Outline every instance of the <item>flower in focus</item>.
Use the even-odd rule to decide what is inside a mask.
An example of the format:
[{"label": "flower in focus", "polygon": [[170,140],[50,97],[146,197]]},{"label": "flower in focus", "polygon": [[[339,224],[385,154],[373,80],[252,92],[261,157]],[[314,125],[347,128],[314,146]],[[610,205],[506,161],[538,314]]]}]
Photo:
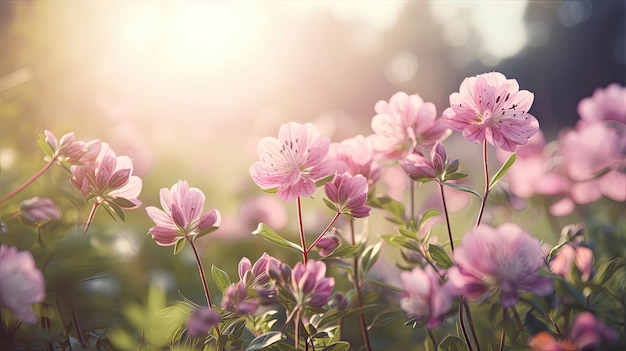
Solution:
[{"label": "flower in focus", "polygon": [[592,96],[582,99],[578,104],[578,113],[582,120],[586,122],[605,121],[612,121],[626,124],[626,88],[616,83],[612,83],[605,88],[599,88],[595,90]]},{"label": "flower in focus", "polygon": [[563,246],[550,261],[550,267],[552,272],[565,278],[567,278],[572,272],[573,265],[575,265],[580,273],[582,281],[587,281],[591,276],[593,269],[593,251],[590,249],[573,242],[569,242]]},{"label": "flower in focus", "polygon": [[464,178],[468,174],[457,172],[459,164],[457,159],[448,162],[447,154],[445,148],[441,143],[437,142],[432,149],[430,153],[430,159],[426,159],[420,152],[411,153],[399,162],[401,166],[410,178],[421,183],[435,180],[442,183],[448,180],[456,180]]},{"label": "flower in focus", "polygon": [[313,194],[317,187],[315,182],[333,174],[333,162],[325,159],[329,151],[330,140],[326,137],[320,136],[316,127],[312,123],[301,124],[293,122],[281,125],[277,139],[272,137],[265,137],[259,142],[258,149],[260,161],[255,162],[250,168],[250,174],[254,181],[261,189],[268,190],[276,189],[277,195],[282,201],[290,201],[302,196],[308,196]]},{"label": "flower in focus", "polygon": [[62,136],[59,141],[52,132],[48,130],[44,131],[43,141],[51,148],[52,152],[51,158],[56,159],[63,162],[74,163],[92,161],[96,159],[100,151],[101,143],[99,140],[93,140],[88,142],[80,141],[76,141],[73,131]]},{"label": "flower in focus", "polygon": [[37,225],[50,220],[59,219],[61,214],[58,208],[57,208],[52,200],[47,198],[34,197],[24,201],[20,204],[18,212],[21,219],[27,223]]},{"label": "flower in focus", "polygon": [[43,275],[35,265],[34,259],[32,255],[29,251],[23,251],[19,252],[15,247],[10,247],[2,245],[0,248],[0,303],[13,311],[18,319],[31,325],[37,322],[38,318],[37,314],[32,310],[31,305],[42,302],[45,297],[45,283]]},{"label": "flower in focus", "polygon": [[331,143],[328,159],[333,160],[338,174],[342,174],[347,172],[354,176],[360,174],[366,178],[370,186],[377,182],[381,174],[381,168],[378,164],[377,155],[373,148],[373,135],[366,136],[358,135],[354,137],[346,139],[338,143]]},{"label": "flower in focus", "polygon": [[239,282],[236,284],[232,284],[225,289],[222,300],[221,305],[222,308],[237,315],[246,315],[255,313],[258,308],[258,302],[253,298],[249,298],[246,286],[243,282]]},{"label": "flower in focus", "polygon": [[434,329],[441,325],[442,321],[442,316],[448,311],[452,304],[452,297],[440,282],[438,273],[430,266],[426,266],[426,268],[415,267],[412,271],[402,271],[401,276],[405,292],[401,294],[400,306],[407,315],[418,320],[423,320],[427,321],[426,326],[429,329]]},{"label": "flower in focus", "polygon": [[316,246],[320,255],[323,257],[325,257],[329,255],[339,246],[341,242],[339,236],[337,235],[328,234],[317,241]]},{"label": "flower in focus", "polygon": [[514,224],[506,223],[495,229],[486,225],[480,225],[477,229],[466,234],[454,252],[455,265],[449,269],[449,283],[456,288],[469,300],[482,302],[492,296],[499,296],[501,305],[505,308],[513,307],[519,300],[519,294],[525,292],[532,292],[543,297],[553,292],[553,283],[551,278],[539,274],[539,270],[545,266],[544,255],[541,242]]},{"label": "flower in focus", "polygon": [[450,107],[444,111],[442,117],[450,128],[461,133],[469,142],[478,143],[486,140],[493,145],[506,151],[515,151],[517,146],[525,144],[529,138],[539,130],[539,124],[535,117],[528,113],[535,95],[526,90],[519,90],[519,85],[515,79],[508,79],[498,71],[467,78],[461,83],[459,91],[449,95]]},{"label": "flower in focus", "polygon": [[335,283],[333,277],[325,277],[326,271],[326,267],[325,262],[309,260],[306,265],[299,261],[291,272],[291,278],[292,290],[299,306],[320,307],[330,301],[333,288]]},{"label": "flower in focus", "polygon": [[577,315],[571,327],[565,340],[557,341],[554,336],[545,331],[540,332],[534,335],[529,341],[529,346],[531,351],[589,351],[594,350],[598,351],[604,349],[601,347],[610,345],[617,340],[617,336],[616,332],[609,328],[596,318],[591,312],[583,311]]},{"label": "flower in focus", "polygon": [[186,324],[186,328],[190,335],[194,337],[202,336],[208,334],[213,327],[217,326],[221,319],[220,315],[209,307],[202,307],[204,308],[195,309],[192,313],[189,319]]},{"label": "flower in focus", "polygon": [[158,245],[165,246],[175,245],[180,240],[186,239],[193,240],[198,237],[208,234],[216,230],[220,223],[221,217],[219,211],[213,209],[203,215],[205,197],[204,193],[196,187],[190,187],[186,181],[179,181],[169,189],[163,187],[160,191],[160,201],[162,209],[152,206],[146,207],[146,211],[149,217],[157,224],[149,229],[149,233]]},{"label": "flower in focus", "polygon": [[390,98],[389,102],[382,100],[376,103],[375,107],[376,115],[372,118],[371,127],[374,132],[374,149],[383,153],[387,160],[395,160],[401,158],[407,153],[417,149],[427,148],[431,146],[437,141],[443,140],[448,134],[448,129],[441,119],[438,119],[435,105],[430,102],[424,102],[418,94],[409,95],[404,92],[398,92]]},{"label": "flower in focus", "polygon": [[270,280],[269,271],[271,267],[278,267],[282,264],[279,260],[265,253],[263,253],[259,259],[252,265],[250,260],[247,257],[243,257],[240,261],[238,267],[238,273],[241,281],[245,283],[249,287],[261,286],[267,284]]},{"label": "flower in focus", "polygon": [[333,181],[325,184],[324,187],[325,193],[330,201],[325,201],[330,208],[339,212],[351,218],[363,218],[369,216],[370,207],[366,205],[368,188],[367,179],[363,176],[359,174],[353,176],[348,173],[338,174],[334,177]]}]

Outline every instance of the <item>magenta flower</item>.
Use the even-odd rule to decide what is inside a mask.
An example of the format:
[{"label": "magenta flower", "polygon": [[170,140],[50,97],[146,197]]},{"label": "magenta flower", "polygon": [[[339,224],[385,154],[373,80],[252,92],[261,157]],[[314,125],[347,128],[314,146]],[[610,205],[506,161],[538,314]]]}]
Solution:
[{"label": "magenta flower", "polygon": [[246,257],[243,257],[240,261],[238,267],[238,273],[241,281],[245,283],[249,287],[254,287],[266,285],[270,280],[269,271],[270,267],[277,267],[282,264],[279,260],[265,253],[263,253],[259,259],[252,265],[250,260]]},{"label": "magenta flower", "polygon": [[317,128],[312,123],[300,124],[293,121],[280,126],[278,138],[266,137],[259,142],[258,149],[260,161],[255,162],[250,168],[250,174],[257,185],[264,190],[276,190],[278,197],[284,201],[290,201],[302,196],[308,196],[313,194],[317,187],[315,182],[331,175],[333,171],[333,162],[326,159],[329,149],[330,142],[328,138],[319,135]]},{"label": "magenta flower", "polygon": [[291,277],[292,291],[299,306],[321,307],[330,301],[333,288],[335,283],[333,277],[325,277],[326,271],[326,267],[325,262],[309,260],[305,266],[302,262],[298,262],[291,273]]},{"label": "magenta flower", "polygon": [[497,71],[467,78],[461,83],[460,90],[450,95],[450,107],[444,111],[442,117],[451,129],[461,132],[468,141],[475,143],[479,143],[485,140],[497,147],[507,151],[515,151],[517,145],[523,145],[540,127],[535,117],[528,113],[535,95],[526,90],[520,90],[516,80],[507,78]]},{"label": "magenta flower", "polygon": [[443,316],[451,307],[453,298],[444,285],[440,284],[440,278],[436,271],[429,265],[424,270],[420,267],[416,267],[411,271],[405,271],[401,273],[401,278],[405,291],[401,294],[400,306],[407,315],[420,321],[425,320],[427,329],[434,329],[441,325]]},{"label": "magenta flower", "polygon": [[34,197],[24,201],[20,204],[18,212],[23,221],[27,223],[36,225],[51,220],[59,219],[61,215],[59,209],[57,208],[52,200],[47,198]]},{"label": "magenta flower", "polygon": [[52,132],[48,130],[44,130],[44,141],[53,151],[52,157],[64,162],[75,163],[81,162],[94,161],[100,152],[101,144],[100,140],[93,140],[88,142],[80,141],[76,141],[73,131],[62,136],[59,141]]},{"label": "magenta flower", "polygon": [[258,308],[258,302],[253,298],[248,296],[246,285],[239,281],[237,284],[232,284],[225,289],[222,300],[221,305],[223,309],[232,313],[238,316],[251,314],[255,313]]},{"label": "magenta flower", "polygon": [[28,251],[23,251],[19,252],[15,247],[9,247],[2,245],[0,248],[0,303],[13,311],[18,319],[31,325],[36,323],[38,319],[37,314],[31,308],[32,304],[39,303],[43,301],[45,297],[45,283],[43,275],[36,266],[32,254]]},{"label": "magenta flower", "polygon": [[347,172],[354,176],[360,174],[368,179],[368,184],[372,185],[377,182],[381,174],[381,168],[378,162],[378,157],[373,148],[373,143],[374,135],[370,135],[366,137],[358,135],[355,137],[346,139],[338,143],[331,143],[328,159],[333,160],[338,174],[342,174]]},{"label": "magenta flower", "polygon": [[186,324],[186,328],[191,336],[196,337],[207,335],[213,327],[217,326],[220,321],[222,320],[219,314],[207,306],[199,309],[195,309],[192,313],[189,319]]},{"label": "magenta flower", "polygon": [[425,158],[421,152],[417,152],[409,154],[399,162],[401,166],[410,178],[416,181],[421,182],[435,181],[442,182],[464,178],[466,174],[457,172],[459,164],[457,159],[449,161],[447,155],[445,148],[441,143],[437,142],[431,150],[430,155],[430,159]]},{"label": "magenta flower", "polygon": [[485,225],[480,225],[476,230],[465,234],[459,246],[454,252],[455,265],[448,270],[450,284],[459,290],[468,300],[482,302],[491,297],[499,297],[501,305],[506,308],[513,307],[519,300],[519,293],[530,292],[543,296],[550,294],[553,290],[553,283],[551,278],[539,274],[539,270],[545,267],[544,256],[541,242],[514,224],[506,223],[495,229]]},{"label": "magenta flower", "polygon": [[336,235],[326,235],[317,241],[316,245],[315,245],[318,249],[319,254],[323,257],[330,255],[341,243],[340,238]]},{"label": "magenta flower", "polygon": [[593,269],[593,251],[590,249],[573,242],[570,242],[563,246],[551,260],[550,265],[552,272],[565,278],[569,277],[575,264],[580,273],[582,281],[587,281],[591,276]]},{"label": "magenta flower", "polygon": [[443,140],[448,134],[448,129],[441,119],[438,119],[435,105],[429,102],[424,102],[418,94],[409,95],[403,92],[398,92],[390,98],[389,102],[382,100],[376,103],[375,107],[376,115],[372,118],[371,127],[374,132],[374,149],[383,153],[387,160],[395,160],[416,149],[427,148],[431,146],[437,141]]},{"label": "magenta flower", "polygon": [[350,218],[363,218],[369,216],[370,207],[366,205],[368,188],[367,179],[363,176],[358,174],[354,177],[348,173],[338,174],[334,177],[333,181],[325,184],[324,187],[325,193],[330,201],[325,201],[329,207],[345,215]]},{"label": "magenta flower", "polygon": [[612,121],[626,124],[626,88],[617,83],[613,83],[604,88],[599,88],[595,90],[592,96],[582,99],[578,105],[578,113],[583,121],[587,122],[606,121]]},{"label": "magenta flower", "polygon": [[179,181],[169,189],[163,187],[160,191],[160,199],[162,210],[153,206],[146,207],[146,211],[149,217],[154,221],[156,225],[149,229],[149,233],[158,245],[165,246],[175,245],[180,240],[186,239],[195,240],[195,238],[208,234],[216,230],[220,223],[221,217],[219,211],[213,209],[208,212],[203,214],[205,198],[204,193],[197,188],[190,187],[186,181]]}]

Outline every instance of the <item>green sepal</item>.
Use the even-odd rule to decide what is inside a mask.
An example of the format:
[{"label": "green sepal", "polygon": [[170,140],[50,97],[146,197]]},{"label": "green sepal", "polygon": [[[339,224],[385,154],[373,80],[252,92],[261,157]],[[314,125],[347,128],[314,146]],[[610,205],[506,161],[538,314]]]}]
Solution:
[{"label": "green sepal", "polygon": [[468,186],[457,184],[442,182],[441,185],[457,190],[463,191],[475,195],[480,199],[482,200],[482,196],[477,191],[472,188]]},{"label": "green sepal", "polygon": [[45,135],[43,134],[39,134],[39,138],[38,138],[37,142],[40,148],[43,152],[47,158],[52,159],[54,155],[54,151],[51,147],[45,140]]},{"label": "green sepal", "polygon": [[335,176],[335,174],[332,174],[328,176],[318,180],[315,183],[316,187],[318,187],[328,182],[333,180]]},{"label": "green sepal", "polygon": [[185,245],[186,239],[184,238],[180,238],[176,243],[174,246],[174,250],[173,255],[175,255],[179,253]]}]

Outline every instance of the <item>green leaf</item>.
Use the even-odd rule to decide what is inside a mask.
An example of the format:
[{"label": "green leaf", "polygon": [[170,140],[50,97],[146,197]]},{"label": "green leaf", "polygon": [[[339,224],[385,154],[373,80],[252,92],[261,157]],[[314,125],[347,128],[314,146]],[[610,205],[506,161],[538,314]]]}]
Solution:
[{"label": "green leaf", "polygon": [[371,268],[378,259],[382,242],[379,241],[375,244],[367,247],[363,253],[361,261],[361,265],[363,273],[363,275],[367,274]]},{"label": "green leaf", "polygon": [[268,193],[272,194],[277,193],[278,188],[276,187],[277,188],[263,189],[261,188],[262,191]]},{"label": "green leaf", "polygon": [[231,281],[227,273],[214,265],[213,264],[211,268],[211,272],[213,279],[213,280],[218,288],[222,294],[226,289],[227,287],[231,285]]},{"label": "green leaf", "polygon": [[455,172],[453,173],[446,173],[444,179],[444,183],[445,181],[454,180],[459,180],[468,177],[468,175],[467,173],[459,172]]},{"label": "green leaf", "polygon": [[469,351],[468,345],[461,339],[457,337],[453,336],[448,336],[442,341],[437,348],[438,351]]},{"label": "green leaf", "polygon": [[346,351],[350,349],[350,343],[345,341],[341,341],[329,345],[323,348],[324,351]]},{"label": "green leaf", "polygon": [[418,224],[418,229],[421,230],[428,219],[435,217],[441,213],[442,212],[438,209],[431,208],[431,209],[426,210],[420,219],[419,223]]},{"label": "green leaf", "polygon": [[368,283],[380,286],[393,291],[396,292],[402,292],[405,290],[402,288],[396,287],[376,280],[368,280],[367,283]]},{"label": "green leaf", "polygon": [[463,191],[475,195],[480,199],[482,200],[482,196],[477,191],[472,188],[468,186],[457,184],[445,182],[439,184],[457,190]]},{"label": "green leaf", "polygon": [[399,228],[398,231],[399,233],[408,238],[413,239],[417,239],[417,232],[414,230],[410,230]]},{"label": "green leaf", "polygon": [[496,173],[490,181],[488,189],[491,190],[497,183],[506,173],[509,169],[514,163],[516,159],[516,153],[512,153],[509,157],[501,167]]},{"label": "green leaf", "polygon": [[546,259],[547,259],[548,263],[558,252],[562,247],[568,244],[568,243],[569,242],[565,241],[552,248],[550,251]]},{"label": "green leaf", "polygon": [[125,219],[124,211],[117,205],[108,201],[105,201],[101,203],[101,204],[114,220],[116,220],[116,214],[123,222]]},{"label": "green leaf", "polygon": [[252,340],[250,344],[246,349],[246,351],[255,351],[262,350],[277,342],[281,341],[284,337],[282,333],[278,331],[272,331],[261,335]]},{"label": "green leaf", "polygon": [[256,230],[251,233],[254,235],[258,235],[264,238],[269,241],[274,243],[280,246],[285,247],[292,248],[300,252],[303,252],[303,248],[299,245],[289,241],[283,238],[277,234],[269,227],[263,223],[259,223],[259,224]]},{"label": "green leaf", "polygon": [[350,246],[352,245],[342,245],[337,248],[329,255],[324,258],[339,258],[351,256],[358,252],[360,248],[360,245]]},{"label": "green leaf", "polygon": [[45,140],[45,135],[43,134],[39,134],[39,138],[38,138],[37,142],[40,148],[43,152],[48,158],[52,159],[53,155],[54,155],[54,151],[51,147]]},{"label": "green leaf", "polygon": [[323,198],[323,200],[327,207],[336,212],[338,211],[338,209],[336,205],[331,201],[325,198]]},{"label": "green leaf", "polygon": [[378,197],[368,198],[367,204],[372,207],[379,208],[385,210],[392,217],[384,217],[394,223],[399,224],[403,224],[405,216],[405,206],[400,202],[388,196]]},{"label": "green leaf", "polygon": [[404,247],[411,250],[416,251],[420,251],[420,247],[418,246],[416,241],[407,238],[401,235],[393,234],[384,234],[379,236],[391,245],[396,246]]},{"label": "green leaf", "polygon": [[320,179],[315,182],[316,187],[318,187],[330,181],[332,181],[335,176],[335,174],[332,174],[324,178]]},{"label": "green leaf", "polygon": [[445,269],[452,267],[454,263],[445,250],[438,244],[430,243],[428,249],[430,255],[433,260],[441,267]]},{"label": "green leaf", "polygon": [[176,243],[174,247],[174,252],[173,254],[175,255],[179,253],[185,245],[186,239],[182,238],[176,242]]},{"label": "green leaf", "polygon": [[597,271],[593,279],[598,285],[602,285],[612,277],[616,271],[625,266],[626,266],[626,258],[613,258],[606,261],[602,262],[599,266]]}]

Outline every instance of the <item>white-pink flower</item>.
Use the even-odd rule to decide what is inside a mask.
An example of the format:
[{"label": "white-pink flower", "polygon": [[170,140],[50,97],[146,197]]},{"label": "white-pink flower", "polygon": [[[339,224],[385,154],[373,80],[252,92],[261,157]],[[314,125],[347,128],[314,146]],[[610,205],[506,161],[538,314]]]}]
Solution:
[{"label": "white-pink flower", "polygon": [[378,163],[378,156],[373,147],[373,143],[374,135],[370,135],[366,137],[359,135],[346,139],[338,143],[331,143],[328,159],[334,160],[337,174],[342,174],[347,171],[354,176],[360,174],[368,179],[368,184],[372,185],[377,182],[381,174],[381,167]]},{"label": "white-pink flower", "polygon": [[441,325],[443,315],[451,308],[453,297],[447,290],[445,285],[441,284],[439,275],[431,266],[427,266],[424,270],[418,266],[411,271],[405,271],[401,273],[401,279],[405,290],[400,300],[400,305],[403,311],[408,315],[421,321],[424,320],[428,329],[434,329]]},{"label": "white-pink flower", "polygon": [[0,248],[0,303],[10,308],[20,320],[30,324],[36,323],[38,319],[37,315],[32,309],[32,304],[39,303],[43,301],[45,297],[45,283],[43,275],[36,266],[32,254],[28,251],[23,251],[19,252],[15,247],[9,247],[2,245]]},{"label": "white-pink flower", "polygon": [[461,133],[470,142],[479,143],[485,140],[497,147],[507,151],[515,151],[517,145],[523,145],[540,128],[537,119],[528,113],[535,96],[527,90],[519,90],[519,85],[515,79],[508,79],[498,71],[467,78],[461,83],[459,91],[449,95],[450,107],[444,111],[442,117],[450,128]]},{"label": "white-pink flower", "polygon": [[578,113],[583,121],[587,122],[604,121],[615,121],[626,125],[626,88],[617,83],[613,83],[604,88],[599,88],[595,90],[592,96],[582,99],[578,105]]},{"label": "white-pink flower", "polygon": [[92,140],[88,142],[80,141],[75,141],[75,136],[73,132],[68,133],[62,136],[60,140],[57,140],[56,136],[49,130],[44,130],[44,142],[49,145],[53,152],[52,157],[62,161],[72,163],[92,161],[96,158],[100,151],[101,145],[100,140]]},{"label": "white-pink flower", "polygon": [[312,123],[301,124],[293,122],[281,125],[279,131],[278,138],[268,137],[261,139],[258,146],[259,161],[250,166],[250,174],[254,181],[262,190],[276,190],[278,197],[284,201],[290,201],[302,196],[312,195],[317,189],[316,181],[331,175],[334,171],[332,161],[325,159],[329,151],[330,140],[326,137],[320,136],[316,127]]}]

